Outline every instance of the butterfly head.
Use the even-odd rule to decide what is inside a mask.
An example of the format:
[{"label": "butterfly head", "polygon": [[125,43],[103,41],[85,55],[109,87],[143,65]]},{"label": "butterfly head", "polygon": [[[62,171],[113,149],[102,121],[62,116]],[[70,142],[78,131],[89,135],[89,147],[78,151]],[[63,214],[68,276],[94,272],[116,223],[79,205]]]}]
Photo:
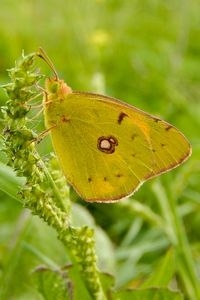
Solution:
[{"label": "butterfly head", "polygon": [[68,94],[72,93],[72,90],[64,81],[57,78],[47,78],[45,81],[45,90],[47,94],[48,98],[48,100],[61,100],[65,98]]},{"label": "butterfly head", "polygon": [[45,81],[45,100],[48,101],[62,101],[68,94],[72,93],[72,91],[70,87],[62,80],[59,79],[55,68],[52,62],[45,52],[42,48],[39,48],[37,54],[37,55],[45,61],[49,66],[52,70],[54,74],[54,77],[52,78],[47,78]]}]

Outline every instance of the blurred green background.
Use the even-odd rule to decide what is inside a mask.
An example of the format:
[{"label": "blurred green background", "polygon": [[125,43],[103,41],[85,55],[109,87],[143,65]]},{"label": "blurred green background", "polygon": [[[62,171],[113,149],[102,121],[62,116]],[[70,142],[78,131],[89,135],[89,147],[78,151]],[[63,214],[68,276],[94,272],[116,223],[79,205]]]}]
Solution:
[{"label": "blurred green background", "polygon": [[[150,208],[159,216],[157,185],[162,188],[167,196],[172,194],[184,223],[197,270],[200,270],[200,138],[200,25],[199,0],[171,0],[167,1],[153,0],[110,0],[40,1],[36,0],[28,1],[1,0],[0,17],[0,83],[9,83],[6,69],[13,67],[16,59],[21,56],[22,50],[27,54],[36,51],[39,46],[43,47],[54,63],[58,74],[75,90],[99,92],[121,99],[162,118],[179,128],[187,137],[192,144],[193,154],[187,163],[170,173],[148,182],[134,195],[134,199]],[[151,273],[165,254],[170,244],[162,228],[156,225],[155,219],[139,209],[126,210],[126,205],[120,204],[99,205],[80,202],[74,206],[74,220],[80,224],[97,224],[97,250],[100,268],[116,275],[116,279],[118,286],[128,283]],[[64,249],[56,239],[56,234],[36,217],[32,217],[9,193],[9,187],[6,191],[0,187],[0,270],[4,285],[4,292],[8,299],[39,299],[32,290],[31,271],[36,266],[49,260],[57,264],[64,264],[67,260]],[[52,149],[49,139],[40,146],[43,154],[47,154]],[[38,62],[43,72],[49,76],[53,72],[42,62]],[[1,106],[6,98],[4,91],[0,90]],[[5,162],[5,155],[0,153],[1,162]],[[2,181],[7,179],[2,176]]]}]

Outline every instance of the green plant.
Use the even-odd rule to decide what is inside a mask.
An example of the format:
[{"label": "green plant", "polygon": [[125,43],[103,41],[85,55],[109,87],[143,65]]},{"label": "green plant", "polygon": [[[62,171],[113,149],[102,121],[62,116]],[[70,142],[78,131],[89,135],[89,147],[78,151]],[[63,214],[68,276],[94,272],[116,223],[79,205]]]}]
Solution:
[{"label": "green plant", "polygon": [[[20,193],[23,205],[36,215],[43,219],[48,224],[56,230],[58,237],[65,247],[70,263],[66,267],[50,264],[44,267],[39,267],[35,270],[38,289],[45,299],[81,299],[134,299],[150,299],[156,296],[160,299],[183,299],[178,291],[169,291],[168,286],[175,273],[181,282],[179,288],[192,299],[199,299],[199,289],[194,266],[183,225],[177,211],[173,195],[168,195],[158,182],[153,185],[153,191],[158,199],[158,204],[160,205],[161,217],[156,216],[151,210],[137,201],[120,204],[119,209],[127,211],[131,210],[165,229],[165,232],[172,248],[161,261],[160,265],[148,279],[138,285],[139,289],[127,290],[127,287],[119,291],[113,287],[113,279],[100,272],[97,266],[94,235],[94,230],[87,226],[74,226],[71,217],[71,202],[69,198],[69,192],[64,178],[59,168],[56,158],[52,155],[45,164],[37,150],[37,144],[41,137],[34,130],[29,128],[30,119],[29,114],[34,108],[34,101],[42,96],[38,84],[42,77],[36,67],[37,52],[23,57],[8,71],[12,82],[4,86],[9,99],[2,109],[4,117],[3,148],[7,156],[7,164],[12,167],[18,176],[25,177],[25,181],[17,182],[21,187]],[[177,267],[173,266],[177,261]],[[2,288],[2,300],[4,296]]]}]

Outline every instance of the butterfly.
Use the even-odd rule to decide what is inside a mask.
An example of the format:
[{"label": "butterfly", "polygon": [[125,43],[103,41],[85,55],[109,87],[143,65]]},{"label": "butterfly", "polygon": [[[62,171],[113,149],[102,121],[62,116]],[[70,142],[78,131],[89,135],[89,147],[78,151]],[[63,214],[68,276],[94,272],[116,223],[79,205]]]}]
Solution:
[{"label": "butterfly", "polygon": [[59,79],[51,61],[42,49],[39,49],[39,56],[45,60],[51,67],[54,72],[55,77],[46,79],[45,84],[45,94],[43,102],[46,128],[50,130],[53,146],[64,174],[68,182],[84,200],[91,202],[109,202],[116,201],[133,194],[145,181],[168,171],[182,164],[191,154],[191,147],[188,141],[180,131],[170,124],[135,107],[114,98],[98,94],[73,91],[63,80]]}]

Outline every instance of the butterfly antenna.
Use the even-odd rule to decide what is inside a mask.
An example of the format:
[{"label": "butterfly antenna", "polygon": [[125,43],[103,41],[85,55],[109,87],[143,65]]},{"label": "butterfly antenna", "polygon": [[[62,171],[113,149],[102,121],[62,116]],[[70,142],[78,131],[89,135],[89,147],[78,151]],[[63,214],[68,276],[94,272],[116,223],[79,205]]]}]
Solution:
[{"label": "butterfly antenna", "polygon": [[43,49],[42,47],[39,47],[37,54],[37,55],[45,61],[49,66],[53,72],[55,76],[56,80],[58,80],[58,75],[54,66],[54,65],[51,60],[47,54]]}]

